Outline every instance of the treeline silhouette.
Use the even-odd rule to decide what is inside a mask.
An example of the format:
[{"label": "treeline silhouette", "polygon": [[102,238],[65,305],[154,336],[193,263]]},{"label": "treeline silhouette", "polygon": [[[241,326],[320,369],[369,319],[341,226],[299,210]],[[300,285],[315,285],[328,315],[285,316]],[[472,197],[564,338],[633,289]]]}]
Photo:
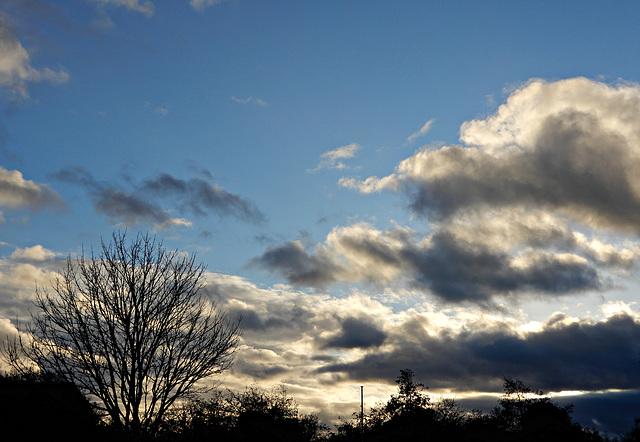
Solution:
[{"label": "treeline silhouette", "polygon": [[241,393],[218,389],[210,398],[193,399],[170,411],[154,435],[128,434],[121,429],[112,428],[92,407],[90,401],[72,384],[50,375],[0,375],[0,422],[5,430],[20,436],[22,440],[38,440],[59,436],[71,441],[80,440],[210,441],[233,442],[256,441],[306,442],[443,441],[607,441],[618,440],[622,442],[640,441],[640,420],[622,437],[614,439],[572,421],[573,405],[559,406],[547,396],[518,380],[504,378],[504,394],[498,399],[496,408],[487,413],[477,410],[465,410],[453,399],[431,400],[423,384],[415,382],[411,369],[403,369],[397,379],[398,389],[386,403],[379,403],[363,415],[356,411],[350,419],[342,419],[334,429],[322,423],[316,415],[301,413],[295,400],[282,385],[268,390],[252,384]]}]

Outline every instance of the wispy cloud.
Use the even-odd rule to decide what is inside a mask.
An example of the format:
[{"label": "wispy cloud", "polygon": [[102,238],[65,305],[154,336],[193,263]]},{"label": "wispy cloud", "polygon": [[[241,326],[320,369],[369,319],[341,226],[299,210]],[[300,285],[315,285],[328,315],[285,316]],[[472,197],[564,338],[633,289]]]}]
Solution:
[{"label": "wispy cloud", "polygon": [[199,11],[201,11],[208,7],[221,3],[222,0],[190,0],[190,5],[195,9]]},{"label": "wispy cloud", "polygon": [[169,108],[167,107],[156,107],[154,110],[155,113],[163,116],[167,116],[169,113]]},{"label": "wispy cloud", "polygon": [[209,178],[195,177],[185,180],[163,173],[137,184],[132,184],[130,189],[125,189],[96,180],[90,172],[83,168],[70,166],[52,175],[54,179],[81,185],[90,192],[96,211],[104,214],[114,223],[129,226],[139,224],[150,223],[159,230],[177,226],[191,226],[192,222],[185,218],[179,218],[172,216],[175,211],[191,213],[197,216],[213,215],[228,216],[254,223],[261,223],[265,216],[249,201],[209,181]]},{"label": "wispy cloud", "polygon": [[407,140],[408,143],[411,143],[416,139],[422,136],[427,134],[430,130],[432,125],[435,120],[431,119],[431,120],[427,121],[419,130],[408,137]]},{"label": "wispy cloud", "polygon": [[323,153],[320,157],[321,160],[317,166],[313,169],[308,169],[307,172],[314,172],[321,169],[348,169],[349,167],[340,160],[350,159],[354,157],[357,151],[361,149],[360,145],[356,143],[351,143],[351,144],[343,146],[333,150]]},{"label": "wispy cloud", "polygon": [[92,0],[96,3],[101,5],[105,5],[123,7],[129,10],[141,13],[146,16],[150,17],[154,14],[155,6],[151,1],[145,0]]},{"label": "wispy cloud", "polygon": [[235,96],[232,96],[231,99],[235,102],[241,104],[254,104],[260,106],[267,106],[268,104],[267,102],[260,98],[249,97],[244,99],[239,98]]}]

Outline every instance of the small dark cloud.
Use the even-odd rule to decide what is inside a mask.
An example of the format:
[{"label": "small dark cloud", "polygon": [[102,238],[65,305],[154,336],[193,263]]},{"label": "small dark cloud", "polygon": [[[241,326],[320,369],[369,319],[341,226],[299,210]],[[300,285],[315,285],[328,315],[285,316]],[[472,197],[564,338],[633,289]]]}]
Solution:
[{"label": "small dark cloud", "polygon": [[587,427],[596,429],[611,436],[622,436],[632,429],[634,421],[638,416],[637,405],[640,401],[640,390],[602,392],[582,394],[574,397],[557,398],[557,402],[562,405],[574,404],[573,420]]},{"label": "small dark cloud", "polygon": [[323,347],[326,348],[343,348],[348,349],[378,347],[383,344],[386,338],[386,334],[369,321],[365,319],[360,319],[351,317],[341,321],[341,331],[337,334],[327,340]]},{"label": "small dark cloud", "polygon": [[119,189],[97,180],[93,176],[86,168],[75,166],[70,166],[50,175],[52,179],[81,186],[87,190],[91,196],[96,211],[105,214],[113,223],[122,223],[126,225],[134,225],[141,222],[150,222],[156,224],[164,223],[170,219],[169,214],[158,205],[153,203],[139,195]]},{"label": "small dark cloud", "polygon": [[322,287],[337,280],[335,274],[339,267],[333,263],[330,258],[324,257],[321,253],[309,254],[304,248],[300,241],[291,241],[283,244],[268,247],[264,253],[259,257],[253,259],[250,264],[281,273],[293,284],[298,284]]},{"label": "small dark cloud", "polygon": [[241,317],[242,319],[241,324],[242,330],[262,330],[264,327],[264,323],[256,312],[248,308],[244,308],[240,309],[228,309],[227,312],[228,317],[234,318]]},{"label": "small dark cloud", "polygon": [[442,300],[451,302],[472,301],[487,302],[496,294],[502,295],[528,291],[552,294],[567,294],[588,290],[599,290],[603,288],[598,272],[586,260],[572,259],[542,252],[533,252],[522,256],[520,265],[514,265],[512,256],[506,253],[480,247],[476,244],[466,244],[446,232],[440,232],[432,237],[432,246],[426,249],[411,247],[404,251],[404,262],[416,270],[414,284],[418,286],[423,285],[428,288]]},{"label": "small dark cloud", "polygon": [[171,195],[179,201],[183,210],[187,209],[198,215],[203,216],[211,212],[233,217],[255,223],[265,222],[265,217],[251,202],[220,187],[203,178],[192,178],[188,180],[183,180],[163,173],[151,180],[146,180],[141,189],[142,193],[157,196],[164,196]]},{"label": "small dark cloud", "polygon": [[113,222],[129,225],[147,222],[162,226],[173,224],[190,225],[186,220],[173,218],[174,211],[164,208],[173,204],[180,212],[192,213],[198,216],[216,215],[233,217],[247,222],[260,223],[264,221],[264,215],[249,201],[201,178],[193,178],[185,180],[163,173],[152,179],[145,180],[139,185],[133,182],[129,183],[130,189],[127,190],[96,180],[88,170],[82,167],[71,166],[51,175],[54,179],[82,186],[87,189],[92,198],[96,211],[105,214]]}]

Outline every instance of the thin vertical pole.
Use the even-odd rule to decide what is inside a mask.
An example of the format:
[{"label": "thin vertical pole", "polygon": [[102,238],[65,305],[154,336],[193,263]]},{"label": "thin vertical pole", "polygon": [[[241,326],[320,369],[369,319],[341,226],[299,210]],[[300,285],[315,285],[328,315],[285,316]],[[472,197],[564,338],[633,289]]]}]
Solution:
[{"label": "thin vertical pole", "polygon": [[364,401],[363,400],[364,395],[363,394],[363,386],[361,386],[361,405],[360,420],[361,440],[362,442],[364,439],[364,434],[363,415],[364,408],[363,405]]}]

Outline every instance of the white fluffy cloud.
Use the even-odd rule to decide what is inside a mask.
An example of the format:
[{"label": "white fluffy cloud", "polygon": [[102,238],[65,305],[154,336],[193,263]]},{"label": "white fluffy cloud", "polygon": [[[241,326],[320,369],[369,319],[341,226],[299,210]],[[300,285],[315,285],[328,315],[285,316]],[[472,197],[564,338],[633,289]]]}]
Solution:
[{"label": "white fluffy cloud", "polygon": [[11,258],[15,260],[22,261],[44,261],[52,259],[55,257],[55,253],[45,248],[41,245],[35,245],[37,246],[22,248],[24,249],[17,249],[12,253]]},{"label": "white fluffy cloud", "polygon": [[18,94],[24,98],[28,98],[27,83],[46,81],[54,83],[63,83],[69,80],[69,74],[63,70],[55,71],[49,68],[40,69],[36,69],[31,65],[30,56],[28,52],[16,38],[4,19],[0,15],[0,86],[14,94]]},{"label": "white fluffy cloud", "polygon": [[436,148],[424,148],[400,163],[393,174],[383,178],[371,177],[365,180],[343,179],[340,184],[366,193],[387,189],[408,191],[413,211],[436,219],[449,218],[467,210],[507,207],[535,207],[559,212],[591,228],[637,231],[640,224],[640,121],[636,117],[640,111],[640,86],[631,84],[609,85],[582,78],[575,78],[556,82],[533,81],[516,90],[495,114],[485,119],[466,122],[461,127],[461,136],[464,146],[453,145]]}]

